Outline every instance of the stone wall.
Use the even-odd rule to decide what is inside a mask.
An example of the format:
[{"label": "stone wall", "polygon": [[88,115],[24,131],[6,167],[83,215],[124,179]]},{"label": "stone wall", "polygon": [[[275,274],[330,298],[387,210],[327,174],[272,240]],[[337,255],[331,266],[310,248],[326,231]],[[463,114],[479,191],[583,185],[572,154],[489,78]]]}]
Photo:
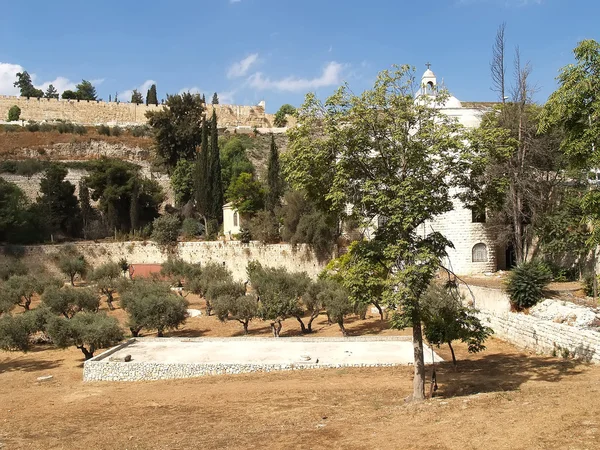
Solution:
[{"label": "stone wall", "polygon": [[[248,262],[257,261],[268,267],[282,267],[294,272],[306,272],[314,280],[324,268],[324,264],[319,262],[308,246],[299,245],[295,248],[288,244],[263,245],[255,241],[245,245],[236,241],[216,242],[182,242],[178,244],[175,255],[188,262],[204,264],[208,262],[214,262],[225,265],[232,273],[236,280],[243,281],[247,279],[246,270]],[[122,258],[126,259],[130,264],[163,264],[170,255],[152,242],[133,241],[129,242],[84,242],[73,244],[83,254],[93,267],[109,261],[118,261]],[[24,255],[25,261],[37,262],[48,261],[49,268],[53,266],[50,262],[50,257],[58,252],[63,245],[24,246]]]},{"label": "stone wall", "polygon": [[[119,124],[123,125],[134,124],[145,124],[147,120],[145,115],[147,111],[161,110],[162,106],[126,103],[94,101],[85,101],[5,96],[0,96],[0,120],[6,120],[8,116],[8,110],[15,105],[21,109],[21,119],[29,121],[50,121],[63,120],[86,125],[107,124]],[[230,127],[273,128],[274,115],[265,113],[264,106],[260,105],[253,106],[233,105],[215,105],[219,127]],[[209,118],[212,113],[213,105],[207,105],[207,114]]]},{"label": "stone wall", "polygon": [[[548,320],[544,320],[529,314],[511,312],[507,294],[501,290],[471,286],[471,291],[475,297],[474,306],[480,311],[478,315],[484,324],[491,327],[495,331],[495,336],[508,341],[519,347],[543,354],[552,354],[561,355],[564,348],[572,356],[596,363],[600,363],[600,333],[591,329],[584,329]],[[464,288],[461,289],[467,300],[471,300],[470,292]]]}]

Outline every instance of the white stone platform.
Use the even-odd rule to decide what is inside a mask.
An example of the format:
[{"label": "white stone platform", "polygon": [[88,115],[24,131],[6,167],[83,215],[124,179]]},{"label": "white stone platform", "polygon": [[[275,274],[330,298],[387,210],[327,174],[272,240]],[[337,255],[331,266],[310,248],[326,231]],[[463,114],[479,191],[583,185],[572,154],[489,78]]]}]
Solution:
[{"label": "white stone platform", "polygon": [[[135,338],[84,362],[84,381],[130,381],[184,378],[208,375],[322,368],[391,366],[413,364],[412,342],[410,337],[396,337],[312,338],[308,337],[288,338],[196,338],[192,339],[170,338]],[[430,365],[432,354],[431,349],[425,346],[425,362]],[[131,355],[131,360],[127,362],[122,361],[126,355]],[[435,362],[443,361],[436,353]]]}]

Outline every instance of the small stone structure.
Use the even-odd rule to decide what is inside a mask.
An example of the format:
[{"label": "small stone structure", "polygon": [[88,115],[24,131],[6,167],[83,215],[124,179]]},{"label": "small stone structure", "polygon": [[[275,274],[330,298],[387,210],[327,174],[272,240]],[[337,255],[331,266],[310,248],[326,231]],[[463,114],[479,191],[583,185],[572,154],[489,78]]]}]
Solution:
[{"label": "small stone structure", "polygon": [[[411,364],[413,357],[411,337],[406,336],[390,337],[314,338],[305,337],[293,338],[201,338],[189,339],[167,338],[152,338],[132,339],[85,362],[83,377],[84,381],[139,381],[196,377],[210,375],[299,370],[323,368],[358,367],[384,367]],[[425,363],[431,363],[431,349],[427,348],[425,352]],[[121,355],[131,355],[131,361],[115,361]],[[434,354],[435,362],[441,362],[441,358]]]}]

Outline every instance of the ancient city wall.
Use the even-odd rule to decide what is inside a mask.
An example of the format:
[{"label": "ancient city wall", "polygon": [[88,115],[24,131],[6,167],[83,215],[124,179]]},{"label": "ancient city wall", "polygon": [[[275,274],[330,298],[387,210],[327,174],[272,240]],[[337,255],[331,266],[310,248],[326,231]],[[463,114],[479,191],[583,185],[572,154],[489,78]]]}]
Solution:
[{"label": "ancient city wall", "polygon": [[[175,255],[187,262],[204,264],[208,262],[214,262],[225,265],[232,273],[236,280],[243,281],[247,279],[246,270],[248,262],[256,261],[267,267],[280,267],[285,268],[292,272],[306,272],[311,278],[316,278],[323,269],[325,265],[318,261],[308,246],[299,245],[295,248],[288,244],[282,244],[264,245],[257,242],[245,244],[235,241],[223,242],[219,241],[209,242],[182,242],[178,244],[176,252],[171,255],[152,242],[130,241],[132,242],[115,242],[103,243],[85,242],[73,244],[83,254],[93,267],[109,261],[118,261],[123,258],[131,264],[162,264],[171,256]],[[51,256],[59,251],[63,245],[24,246],[24,255],[25,261],[37,262],[46,260],[50,266]]]},{"label": "ancient city wall", "polygon": [[[51,121],[62,120],[85,125],[108,124],[119,124],[123,125],[143,124],[147,123],[146,112],[160,110],[162,106],[126,103],[94,101],[85,101],[5,96],[0,96],[0,121],[7,120],[9,109],[16,104],[21,110],[21,120],[32,121]],[[211,116],[213,107],[215,107],[219,126],[227,127],[273,128],[274,115],[265,113],[263,105],[252,106],[232,105],[207,105],[207,114]]]}]

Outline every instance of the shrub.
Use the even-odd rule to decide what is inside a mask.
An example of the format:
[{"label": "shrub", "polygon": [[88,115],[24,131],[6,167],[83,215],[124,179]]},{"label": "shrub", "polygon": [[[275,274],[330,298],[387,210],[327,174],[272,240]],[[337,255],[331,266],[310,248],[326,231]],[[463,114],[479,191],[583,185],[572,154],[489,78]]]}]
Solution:
[{"label": "shrub", "polygon": [[8,114],[8,121],[18,121],[20,117],[21,111],[21,110],[16,104],[9,109]]},{"label": "shrub", "polygon": [[144,137],[150,134],[150,129],[148,126],[144,125],[145,126],[134,126],[131,130],[131,134],[135,137]]},{"label": "shrub", "polygon": [[206,312],[207,316],[210,316],[212,311],[212,306],[208,297],[207,292],[213,285],[228,282],[233,282],[232,274],[228,269],[220,264],[212,262],[208,262],[204,266],[201,271],[193,275],[188,281],[186,285],[188,291],[205,298],[206,304]]},{"label": "shrub", "polygon": [[251,242],[252,236],[251,231],[247,228],[241,228],[240,231],[239,235],[239,239],[241,243],[248,244]]},{"label": "shrub", "polygon": [[155,219],[152,224],[152,238],[158,245],[171,245],[176,244],[181,224],[179,218],[174,215],[166,214]]},{"label": "shrub", "polygon": [[507,291],[510,298],[511,306],[517,311],[521,311],[537,304],[543,298],[543,289],[552,279],[552,275],[548,268],[540,261],[531,261],[519,264],[510,273],[507,283]]},{"label": "shrub", "polygon": [[110,131],[110,135],[115,136],[120,136],[122,133],[122,129],[118,126],[114,126]]},{"label": "shrub", "polygon": [[57,126],[57,131],[62,134],[73,133],[74,131],[74,124],[70,122],[60,122]]},{"label": "shrub", "polygon": [[37,132],[40,130],[40,126],[39,124],[35,122],[30,122],[32,123],[28,123],[25,128],[29,131],[32,132]]},{"label": "shrub", "polygon": [[81,125],[75,125],[73,129],[73,133],[80,135],[87,134],[87,130],[85,126]]},{"label": "shrub", "polygon": [[108,126],[104,125],[101,125],[97,127],[97,131],[99,135],[111,136],[110,135],[110,129]]},{"label": "shrub", "polygon": [[[593,274],[589,274],[584,277],[584,291],[586,296],[591,297],[594,295],[594,276]],[[598,282],[598,278],[597,277],[597,282],[598,290],[600,290],[600,282]]]},{"label": "shrub", "polygon": [[185,238],[189,239],[194,238],[200,235],[200,223],[196,219],[190,218],[185,218],[182,224],[182,231]]},{"label": "shrub", "polygon": [[253,237],[264,244],[276,243],[280,241],[279,224],[274,214],[269,211],[264,210],[257,213],[250,223],[250,232]]},{"label": "shrub", "polygon": [[50,132],[55,130],[57,128],[53,125],[48,123],[43,123],[39,125],[39,131],[42,132]]}]

